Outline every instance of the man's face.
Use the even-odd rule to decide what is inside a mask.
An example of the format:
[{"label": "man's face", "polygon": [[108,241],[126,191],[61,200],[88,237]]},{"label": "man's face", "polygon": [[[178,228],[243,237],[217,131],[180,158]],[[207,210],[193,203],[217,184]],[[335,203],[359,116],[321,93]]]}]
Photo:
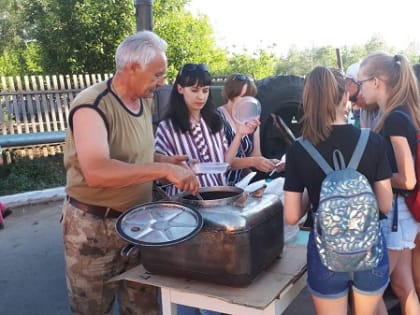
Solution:
[{"label": "man's face", "polygon": [[164,85],[165,81],[165,75],[167,68],[167,61],[165,53],[158,53],[148,65],[142,66],[137,64],[136,66],[133,85],[134,85],[137,92],[137,96],[140,98],[152,98],[156,89]]},{"label": "man's face", "polygon": [[351,102],[352,106],[353,107],[364,108],[368,107],[364,100],[361,96],[360,94],[360,90],[359,86],[355,80],[348,78],[346,80],[346,90],[349,94],[349,101]]}]

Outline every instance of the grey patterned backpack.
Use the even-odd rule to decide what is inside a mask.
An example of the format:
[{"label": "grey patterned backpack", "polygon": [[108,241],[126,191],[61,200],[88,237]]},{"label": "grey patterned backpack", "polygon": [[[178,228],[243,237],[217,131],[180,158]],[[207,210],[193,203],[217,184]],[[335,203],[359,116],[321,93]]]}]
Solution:
[{"label": "grey patterned backpack", "polygon": [[356,170],[369,137],[369,130],[362,129],[361,135],[347,168],[342,153],[338,150],[334,150],[333,155],[334,170],[330,166],[310,142],[301,138],[297,139],[327,175],[322,183],[318,208],[314,215],[314,233],[316,245],[322,261],[325,266],[332,271],[343,272],[367,270],[376,267],[382,258],[383,250],[379,222],[379,211],[376,199],[371,187],[365,176]]}]

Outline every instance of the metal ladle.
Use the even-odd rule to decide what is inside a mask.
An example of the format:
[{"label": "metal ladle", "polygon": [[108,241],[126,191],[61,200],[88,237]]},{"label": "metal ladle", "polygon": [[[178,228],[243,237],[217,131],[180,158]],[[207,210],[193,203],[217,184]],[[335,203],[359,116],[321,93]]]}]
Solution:
[{"label": "metal ladle", "polygon": [[198,192],[196,196],[194,196],[198,198],[197,199],[202,201],[203,200],[204,200],[199,192]]},{"label": "metal ladle", "polygon": [[[155,185],[154,188],[164,200],[170,201],[172,200],[170,196],[163,190],[161,186]],[[195,196],[198,200],[202,201],[204,200],[200,193],[198,192],[196,196]],[[165,185],[165,187],[170,185],[174,185],[172,184],[167,184],[169,185]]]}]

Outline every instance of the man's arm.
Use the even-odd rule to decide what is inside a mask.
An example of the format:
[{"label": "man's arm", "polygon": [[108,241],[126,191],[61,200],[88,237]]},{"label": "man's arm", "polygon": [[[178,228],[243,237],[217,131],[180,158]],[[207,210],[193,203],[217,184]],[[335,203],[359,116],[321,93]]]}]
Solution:
[{"label": "man's arm", "polygon": [[165,162],[163,163],[156,163],[134,164],[111,159],[107,139],[107,131],[104,123],[101,117],[94,109],[88,108],[80,108],[73,114],[73,135],[76,149],[82,172],[88,185],[92,187],[124,187],[133,184],[144,183],[159,179],[166,179],[182,190],[191,191],[194,193],[198,191],[198,182],[193,172],[187,168]]}]

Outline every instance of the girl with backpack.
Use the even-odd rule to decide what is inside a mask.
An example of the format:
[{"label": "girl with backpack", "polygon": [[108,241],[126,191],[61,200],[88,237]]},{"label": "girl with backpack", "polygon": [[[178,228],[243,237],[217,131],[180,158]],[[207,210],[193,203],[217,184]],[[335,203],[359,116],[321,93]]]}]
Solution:
[{"label": "girl with backpack", "polygon": [[[303,94],[303,105],[304,109],[302,139],[311,143],[330,166],[334,165],[333,160],[333,152],[339,149],[347,166],[361,135],[361,130],[347,123],[346,116],[347,112],[348,94],[345,90],[345,77],[339,70],[320,66],[313,69],[305,78]],[[311,294],[317,315],[346,315],[348,306],[348,295],[351,288],[354,314],[374,315],[383,293],[389,283],[389,263],[384,238],[378,228],[376,238],[381,240],[381,254],[375,267],[367,270],[357,271],[333,271],[323,264],[315,239],[314,229],[310,232],[307,247],[307,270],[308,274],[307,287]],[[302,206],[303,191],[307,192],[313,209],[318,209],[322,183],[326,175],[320,166],[304,148],[300,141],[296,141],[288,151],[286,161],[284,191],[284,203],[285,219],[288,224],[295,224],[305,215],[306,207]],[[356,170],[365,176],[373,190],[377,200],[378,208],[385,214],[392,209],[391,173],[389,162],[383,158],[385,154],[385,146],[381,137],[373,132],[369,132],[366,145]],[[343,240],[343,247],[350,245]]]},{"label": "girl with backpack", "polygon": [[[390,263],[390,271],[391,285],[400,302],[404,314],[420,315],[420,305],[415,290],[412,269],[412,250],[415,246],[415,242],[418,226],[407,206],[404,199],[404,193],[414,189],[416,184],[416,178],[413,160],[416,150],[416,132],[420,127],[420,102],[417,81],[411,65],[405,56],[399,55],[394,56],[380,52],[371,54],[364,58],[361,63],[358,75],[358,80],[361,95],[367,103],[378,103],[382,114],[374,130],[383,136],[386,146],[386,155],[390,161],[392,172],[391,182],[394,195],[394,208],[385,219],[381,220],[382,230],[386,238]],[[379,314],[388,314],[383,302]]]}]

